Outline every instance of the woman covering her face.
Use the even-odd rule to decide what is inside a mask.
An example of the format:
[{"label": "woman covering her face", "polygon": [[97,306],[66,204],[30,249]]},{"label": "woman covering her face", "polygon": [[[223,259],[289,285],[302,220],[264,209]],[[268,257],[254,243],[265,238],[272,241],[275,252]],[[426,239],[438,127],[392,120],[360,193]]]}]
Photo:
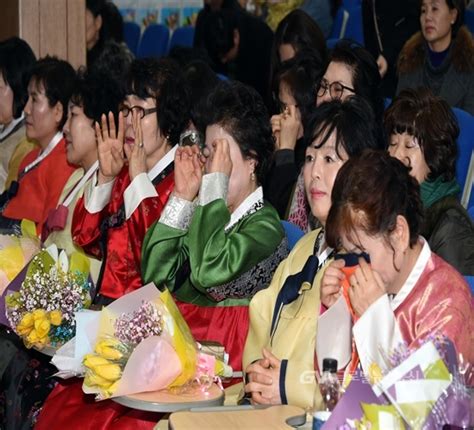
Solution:
[{"label": "woman covering her face", "polygon": [[267,287],[278,264],[287,254],[287,245],[278,215],[272,207],[264,203],[261,184],[273,149],[273,142],[268,115],[261,98],[254,90],[240,83],[223,83],[218,85],[209,97],[204,155],[200,154],[196,145],[179,148],[176,154],[175,189],[159,221],[150,230],[144,242],[142,271],[145,282],[153,281],[159,288],[166,286],[174,293],[179,308],[197,341],[212,340],[220,342],[229,354],[232,368],[240,371],[243,348],[248,327],[248,304],[256,292]]},{"label": "woman covering her face", "polygon": [[246,391],[255,404],[276,404],[287,403],[305,407],[312,407],[314,398],[321,401],[314,377],[314,359],[318,317],[320,310],[320,288],[321,274],[333,257],[333,249],[328,246],[325,235],[325,225],[331,205],[331,197],[334,181],[341,167],[352,157],[359,154],[366,148],[378,148],[379,144],[374,115],[370,107],[363,99],[352,97],[344,102],[338,100],[323,104],[311,116],[305,129],[305,139],[307,143],[305,162],[303,167],[304,185],[312,213],[323,227],[306,234],[296,245],[287,258],[278,268],[269,287],[255,295],[250,304],[250,327],[244,350],[243,364],[246,374]]},{"label": "woman covering her face", "polygon": [[[402,163],[385,152],[368,151],[344,165],[337,177],[332,194],[332,204],[327,223],[327,238],[329,244],[350,253],[367,253],[370,258],[370,264],[360,257],[359,265],[349,280],[346,304],[341,296],[341,283],[344,260],[336,260],[328,267],[322,280],[321,301],[328,309],[319,320],[318,344],[326,347],[317,350],[318,359],[328,356],[337,358],[340,368],[346,367],[346,373],[354,371],[359,364],[366,375],[373,366],[377,366],[384,375],[387,370],[386,359],[402,342],[414,348],[434,334],[447,336],[469,364],[474,360],[474,346],[471,339],[474,326],[473,302],[468,286],[460,273],[430,250],[429,243],[419,235],[422,221],[422,206],[417,182]],[[348,313],[350,308],[352,315],[352,324],[341,325],[340,310]],[[345,340],[337,343],[331,342],[335,326]],[[355,341],[349,354],[352,336]],[[467,384],[472,384],[472,374],[468,379]]]},{"label": "woman covering her face", "polygon": [[429,88],[434,94],[446,100],[450,106],[458,107],[474,115],[474,41],[470,32],[464,25],[465,0],[423,0],[421,4],[420,19],[421,32],[416,33],[405,45],[398,59],[399,79],[397,93],[404,89],[423,87]]},{"label": "woman covering her face", "polygon": [[135,61],[131,67],[127,95],[121,106],[117,126],[111,112],[101,118],[101,128],[96,124],[99,166],[94,183],[98,185],[88,187],[76,207],[73,220],[72,231],[74,241],[87,252],[103,260],[95,302],[107,303],[143,285],[140,273],[142,241],[147,230],[159,217],[174,186],[174,165],[173,161],[180,135],[189,121],[189,104],[183,78],[176,66],[168,60],[145,59]]},{"label": "woman covering her face", "polygon": [[[323,69],[323,65],[313,51],[300,51],[296,57],[281,64],[276,73],[273,92],[278,114],[271,116],[272,131],[275,138],[275,149],[271,166],[264,184],[265,196],[278,211],[281,219],[287,219],[291,211],[290,204],[295,200],[294,191],[298,178],[302,181],[300,174],[304,162],[305,152],[305,143],[303,137],[303,125],[310,114],[314,109],[314,100]],[[307,213],[308,209],[301,215],[301,222],[292,219],[293,223],[302,226],[307,226]]]},{"label": "woman covering her face", "polygon": [[384,123],[389,142],[389,154],[398,159],[410,169],[410,173],[420,185],[421,195],[424,211],[424,221],[421,231],[422,236],[428,241],[431,250],[448,262],[464,275],[474,275],[474,227],[469,215],[459,202],[460,188],[455,177],[455,169],[457,154],[457,140],[459,133],[459,128],[455,117],[447,102],[431,94],[430,90],[422,89],[415,90],[407,89],[398,95],[386,112]]}]

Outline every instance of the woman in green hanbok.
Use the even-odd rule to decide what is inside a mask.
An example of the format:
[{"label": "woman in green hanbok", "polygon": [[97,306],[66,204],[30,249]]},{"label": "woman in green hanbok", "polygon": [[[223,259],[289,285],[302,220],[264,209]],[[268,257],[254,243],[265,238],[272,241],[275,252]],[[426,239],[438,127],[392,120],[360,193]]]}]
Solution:
[{"label": "woman in green hanbok", "polygon": [[145,282],[153,281],[159,288],[168,287],[172,292],[197,341],[216,341],[223,344],[230,357],[230,363],[234,370],[240,370],[243,348],[248,329],[248,305],[255,292],[267,287],[278,264],[287,255],[287,244],[278,215],[274,208],[264,202],[261,184],[273,151],[273,141],[268,114],[261,98],[253,89],[236,82],[223,82],[217,86],[208,99],[207,124],[204,149],[202,154],[196,145],[179,147],[175,157],[175,188],[159,220],[147,233],[142,252],[142,275]]}]

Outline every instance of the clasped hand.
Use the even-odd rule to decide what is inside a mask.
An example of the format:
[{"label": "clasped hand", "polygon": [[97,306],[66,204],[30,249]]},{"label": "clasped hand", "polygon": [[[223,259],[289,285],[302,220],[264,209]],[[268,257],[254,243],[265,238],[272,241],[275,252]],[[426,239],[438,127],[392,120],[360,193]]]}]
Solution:
[{"label": "clasped hand", "polygon": [[280,373],[281,361],[270,352],[264,348],[262,352],[264,358],[254,362],[247,367],[246,372],[248,382],[245,386],[245,392],[251,394],[252,403],[257,404],[281,404],[280,387]]}]

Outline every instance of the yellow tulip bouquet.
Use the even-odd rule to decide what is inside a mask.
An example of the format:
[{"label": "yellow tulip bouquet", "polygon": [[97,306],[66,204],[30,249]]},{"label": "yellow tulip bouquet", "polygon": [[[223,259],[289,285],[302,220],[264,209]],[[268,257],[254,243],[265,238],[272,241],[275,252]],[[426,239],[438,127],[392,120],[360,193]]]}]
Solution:
[{"label": "yellow tulip bouquet", "polygon": [[232,370],[221,362],[198,351],[198,347],[191,334],[190,330],[175,304],[169,290],[159,291],[152,283],[122,297],[100,311],[100,315],[86,329],[95,339],[93,350],[84,356],[82,362],[86,372],[82,388],[85,393],[96,394],[97,400],[143,392],[187,386],[195,381],[210,381],[217,375],[231,375]]},{"label": "yellow tulip bouquet", "polygon": [[5,313],[7,321],[16,334],[22,338],[26,347],[41,349],[47,346],[57,348],[75,336],[75,312],[88,307],[90,302],[89,262],[83,254],[73,253],[69,259],[63,251],[59,252],[56,246],[52,246],[39,252],[31,261],[28,266],[25,277],[18,291],[8,293],[5,298]]}]

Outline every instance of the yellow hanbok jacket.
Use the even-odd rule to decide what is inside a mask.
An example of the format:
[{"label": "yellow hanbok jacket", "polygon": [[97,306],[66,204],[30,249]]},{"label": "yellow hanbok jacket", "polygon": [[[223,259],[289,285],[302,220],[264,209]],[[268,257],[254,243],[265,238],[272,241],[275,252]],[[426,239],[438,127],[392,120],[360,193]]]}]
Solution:
[{"label": "yellow hanbok jacket", "polygon": [[301,271],[307,260],[314,250],[314,246],[319,229],[305,235],[295,246],[290,254],[279,266],[268,288],[257,293],[250,302],[250,327],[243,355],[243,369],[253,362],[262,358],[262,348],[266,346],[277,358],[282,359],[280,377],[280,392],[282,403],[304,407],[312,407],[316,396],[317,405],[321,405],[322,399],[315,378],[314,364],[316,336],[318,319],[320,314],[320,281],[325,268],[331,260],[328,259],[316,275],[311,286],[306,289],[292,302],[283,306],[276,329],[270,339],[270,333],[277,297],[287,277]]}]

